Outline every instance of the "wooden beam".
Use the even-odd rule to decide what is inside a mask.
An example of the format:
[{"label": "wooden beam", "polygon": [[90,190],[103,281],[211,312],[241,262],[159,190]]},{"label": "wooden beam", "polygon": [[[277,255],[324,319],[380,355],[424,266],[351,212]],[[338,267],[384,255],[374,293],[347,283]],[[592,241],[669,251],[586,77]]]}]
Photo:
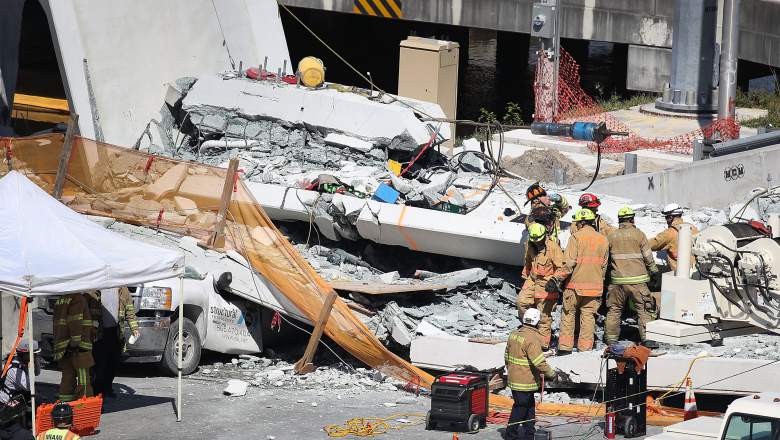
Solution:
[{"label": "wooden beam", "polygon": [[224,235],[224,229],[226,221],[226,214],[231,201],[235,180],[235,176],[237,172],[239,161],[236,157],[230,160],[222,191],[219,210],[217,216],[217,222],[213,233],[208,243],[209,246],[218,247],[217,244],[222,242]]},{"label": "wooden beam", "polygon": [[78,114],[72,113],[69,121],[64,140],[63,149],[60,158],[57,173],[55,179],[55,184],[53,197],[57,199],[61,199],[69,162],[71,156],[74,138],[77,130],[78,130]]},{"label": "wooden beam", "polygon": [[312,363],[313,358],[321,338],[325,326],[331,313],[333,305],[338,295],[335,290],[331,289],[324,301],[321,311],[310,338],[303,356],[295,365],[295,370],[296,374],[307,374],[315,369]]}]

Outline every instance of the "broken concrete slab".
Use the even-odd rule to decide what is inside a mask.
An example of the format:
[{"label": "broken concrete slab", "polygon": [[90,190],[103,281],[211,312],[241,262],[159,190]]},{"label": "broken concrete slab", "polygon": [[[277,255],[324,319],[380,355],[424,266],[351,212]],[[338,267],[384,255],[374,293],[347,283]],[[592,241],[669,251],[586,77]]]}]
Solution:
[{"label": "broken concrete slab", "polygon": [[240,397],[246,395],[247,390],[249,383],[242,380],[232,379],[228,381],[227,387],[223,391],[224,394],[230,397]]},{"label": "broken concrete slab", "polygon": [[[427,124],[419,120],[412,109],[397,101],[402,100],[412,107],[419,105],[419,101],[394,97],[386,101],[369,99],[356,93],[344,92],[329,88],[311,89],[270,81],[255,81],[244,78],[225,78],[220,75],[208,75],[199,78],[182,101],[182,109],[192,114],[195,119],[199,116],[214,115],[219,108],[223,113],[245,115],[252,119],[267,119],[285,121],[291,124],[304,124],[365,139],[383,138],[390,140],[402,136],[410,136],[416,145],[426,144],[431,137]],[[426,104],[426,111],[434,117],[445,117],[440,107]],[[449,127],[446,123],[440,130],[445,139],[450,139]]]},{"label": "broken concrete slab", "polygon": [[351,148],[363,152],[367,152],[371,150],[373,146],[373,143],[357,138],[336,133],[328,133],[324,139],[326,144],[335,146]]},{"label": "broken concrete slab", "polygon": [[347,281],[335,280],[330,282],[331,286],[335,289],[341,291],[357,292],[368,295],[377,295],[426,292],[432,292],[446,289],[448,286],[444,284],[438,284],[426,282],[410,284],[386,284],[377,282],[365,281]]},{"label": "broken concrete slab", "polygon": [[421,279],[429,283],[441,284],[447,286],[447,290],[453,290],[457,288],[479,283],[487,279],[488,271],[480,268],[472,268],[443,274],[433,274],[429,272],[422,271],[418,271],[416,275]]},{"label": "broken concrete slab", "polygon": [[419,367],[445,371],[452,371],[461,366],[471,366],[482,371],[504,369],[504,354],[506,347],[506,343],[494,344],[486,344],[470,342],[465,338],[434,336],[418,336],[412,341],[410,349],[410,357],[412,364]]}]

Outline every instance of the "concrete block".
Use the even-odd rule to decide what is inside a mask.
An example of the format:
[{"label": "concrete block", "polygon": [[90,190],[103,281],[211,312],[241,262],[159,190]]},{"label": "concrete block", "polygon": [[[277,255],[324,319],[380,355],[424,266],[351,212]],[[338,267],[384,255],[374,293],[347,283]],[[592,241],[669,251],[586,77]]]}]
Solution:
[{"label": "concrete block", "polygon": [[212,175],[187,175],[179,187],[179,194],[195,201],[201,206],[205,206],[218,207],[220,203],[222,190],[224,183],[224,178]]},{"label": "concrete block", "polygon": [[694,325],[690,324],[659,319],[648,323],[647,328],[647,339],[659,342],[676,345],[681,345],[711,341],[714,335],[718,335],[721,338],[751,334],[762,332],[765,330],[747,323],[728,321],[722,321],[717,324],[717,329],[711,324]]},{"label": "concrete block", "polygon": [[373,145],[372,143],[361,139],[336,133],[330,133],[324,138],[325,144],[341,147],[347,147],[363,152],[367,152],[371,150]]},{"label": "concrete block", "polygon": [[196,203],[190,199],[178,196],[173,197],[175,208],[178,212],[182,214],[187,215],[197,212],[198,208]]},{"label": "concrete block", "polygon": [[187,176],[187,169],[188,167],[186,163],[181,163],[174,166],[168,170],[161,176],[152,183],[146,187],[145,194],[146,198],[154,200],[160,200],[168,195],[177,191],[179,187]]},{"label": "concrete block", "polygon": [[419,367],[447,371],[453,370],[463,365],[473,366],[480,370],[492,370],[504,368],[504,352],[506,348],[506,343],[494,344],[487,344],[470,342],[465,338],[434,336],[419,336],[411,342],[410,351],[410,359],[413,364]]}]

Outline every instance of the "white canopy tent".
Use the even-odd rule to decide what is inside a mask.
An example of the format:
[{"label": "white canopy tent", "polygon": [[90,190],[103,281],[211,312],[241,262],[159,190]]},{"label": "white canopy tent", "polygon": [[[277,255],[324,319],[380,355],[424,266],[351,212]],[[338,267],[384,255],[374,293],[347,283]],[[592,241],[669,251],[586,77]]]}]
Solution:
[{"label": "white canopy tent", "polygon": [[[61,295],[96,289],[112,288],[176,277],[182,279],[184,271],[184,257],[181,253],[134,240],[108,230],[66,207],[17,171],[11,171],[0,180],[0,291],[27,297]],[[179,373],[177,391],[177,418],[181,420],[181,351],[183,312],[183,289],[180,289],[179,318]],[[28,339],[32,345],[33,325],[30,300],[28,303]],[[31,374],[31,388],[32,404],[35,409],[35,377]],[[30,371],[33,371],[33,356],[30,356]],[[35,425],[35,411],[33,411],[33,428]]]}]

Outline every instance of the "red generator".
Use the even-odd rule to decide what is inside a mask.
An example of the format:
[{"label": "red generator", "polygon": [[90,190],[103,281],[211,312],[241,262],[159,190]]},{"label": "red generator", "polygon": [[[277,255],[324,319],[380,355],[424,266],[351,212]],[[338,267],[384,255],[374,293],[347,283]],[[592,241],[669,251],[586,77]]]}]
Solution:
[{"label": "red generator", "polygon": [[453,432],[475,432],[486,426],[486,420],[488,412],[488,376],[480,373],[455,372],[437,377],[431,388],[431,408],[426,417],[426,430],[439,430]]}]

